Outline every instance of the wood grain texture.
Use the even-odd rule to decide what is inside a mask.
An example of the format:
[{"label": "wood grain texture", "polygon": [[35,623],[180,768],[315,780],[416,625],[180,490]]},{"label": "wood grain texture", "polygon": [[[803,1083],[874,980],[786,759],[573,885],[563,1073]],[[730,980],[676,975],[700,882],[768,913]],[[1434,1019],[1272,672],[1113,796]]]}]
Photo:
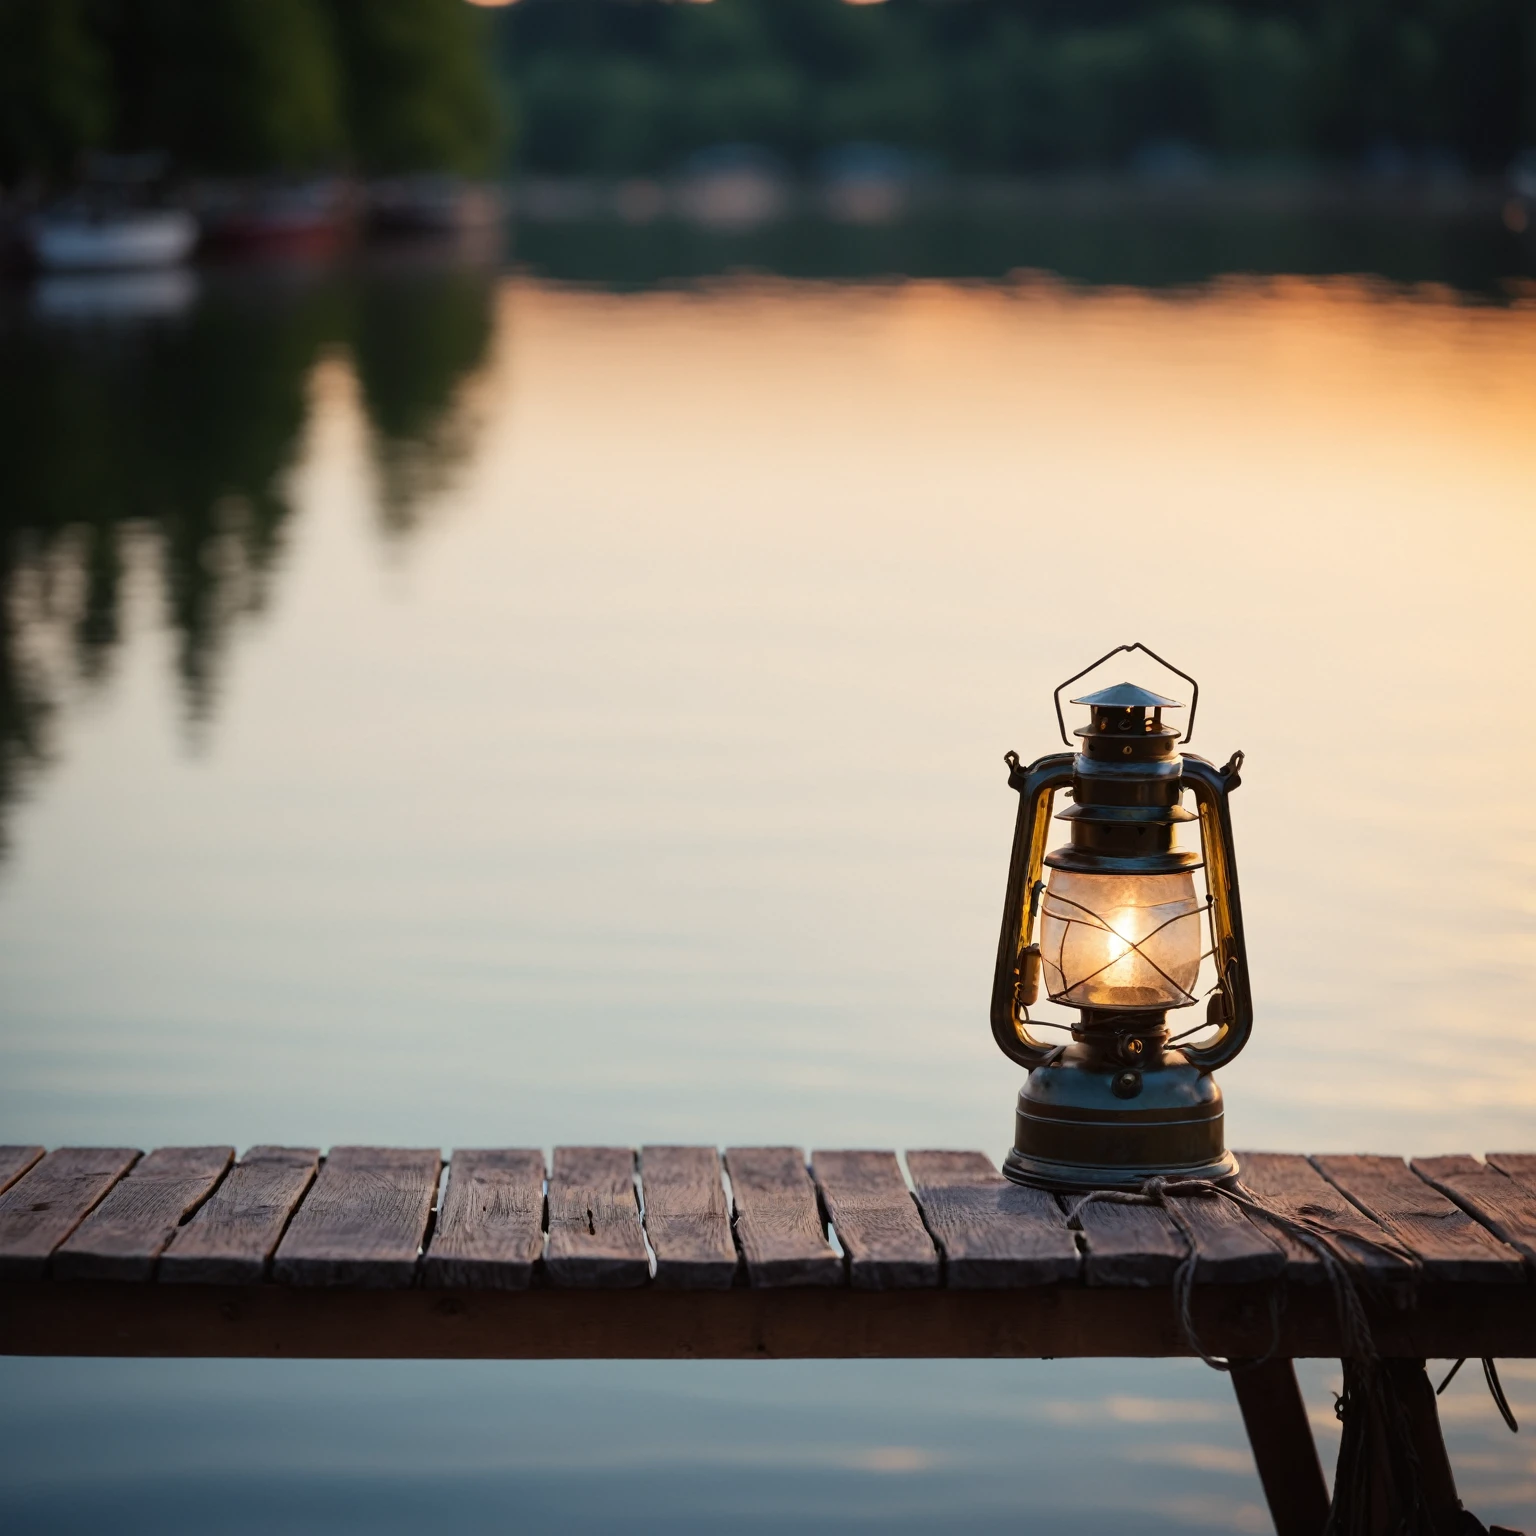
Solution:
[{"label": "wood grain texture", "polygon": [[60,1148],[42,1158],[0,1196],[0,1280],[39,1279],[46,1273],[49,1257],[141,1154],[137,1150],[124,1148]]},{"label": "wood grain texture", "polygon": [[234,1159],[233,1147],[163,1147],[142,1158],[118,1181],[54,1254],[51,1271],[61,1280],[105,1280],[143,1282],[152,1279],[157,1260],[174,1235],[180,1222],[206,1199]]},{"label": "wood grain texture", "polygon": [[1314,1165],[1335,1187],[1411,1250],[1420,1261],[1424,1275],[1434,1280],[1520,1283],[1526,1278],[1521,1256],[1409,1170],[1401,1159],[1387,1156],[1331,1154],[1313,1157]]},{"label": "wood grain texture", "polygon": [[1286,1271],[1286,1257],[1279,1245],[1234,1204],[1217,1195],[1173,1196],[1193,1234],[1196,1251],[1195,1281],[1204,1284],[1236,1284],[1277,1278]]},{"label": "wood grain texture", "polygon": [[1075,1236],[1066,1229],[1064,1212],[1051,1194],[1011,1183],[983,1153],[924,1150],[907,1152],[907,1164],[926,1226],[944,1255],[944,1285],[957,1289],[987,1289],[1043,1285],[1076,1278],[1082,1263]]},{"label": "wood grain texture", "polygon": [[1536,1192],[1530,1191],[1503,1172],[1464,1154],[1413,1159],[1410,1169],[1523,1256],[1529,1266],[1536,1269]]},{"label": "wood grain texture", "polygon": [[1236,1364],[1230,1375],[1277,1536],[1324,1536],[1330,1507],[1330,1496],[1292,1359],[1282,1357]]},{"label": "wood grain texture", "polygon": [[543,1250],[544,1185],[545,1171],[543,1152],[536,1149],[455,1149],[450,1158],[448,1180],[432,1239],[422,1264],[423,1283],[429,1286],[519,1289],[528,1287]]},{"label": "wood grain texture", "polygon": [[[1384,1237],[1383,1230],[1330,1184],[1303,1154],[1243,1152],[1238,1154],[1241,1184],[1257,1197],[1287,1214],[1324,1222],[1333,1231],[1336,1248],[1348,1262],[1372,1280],[1399,1284],[1413,1278],[1412,1266],[1389,1250],[1372,1245]],[[1277,1226],[1270,1225],[1268,1230],[1285,1255],[1287,1277],[1304,1284],[1321,1284],[1326,1278],[1325,1267],[1316,1252]]]},{"label": "wood grain texture", "polygon": [[1166,1210],[1148,1206],[1122,1205],[1100,1201],[1081,1204],[1081,1197],[1062,1196],[1068,1211],[1079,1210],[1085,1250],[1084,1277],[1089,1285],[1140,1286],[1168,1284],[1193,1245],[1195,1257],[1194,1280],[1200,1284],[1240,1284],[1276,1278],[1284,1273],[1286,1260],[1282,1250],[1237,1207],[1215,1194],[1172,1195],[1189,1236]]},{"label": "wood grain texture", "polygon": [[859,1290],[880,1290],[937,1286],[940,1278],[940,1258],[892,1151],[818,1151],[812,1153],[811,1172],[826,1211],[844,1249],[850,1285]]},{"label": "wood grain texture", "polygon": [[[527,1291],[130,1285],[46,1281],[0,1285],[0,1353],[40,1355],[139,1355],[284,1358],[629,1359],[1184,1357],[1191,1354],[1168,1289],[1106,1289],[1067,1284],[1018,1290],[906,1290],[861,1293],[844,1286],[690,1292],[651,1286],[608,1292],[534,1287]],[[1412,1308],[1369,1292],[1364,1301],[1373,1337],[1383,1358],[1536,1357],[1536,1312],[1528,1286],[1429,1285]],[[1269,1285],[1196,1287],[1192,1305],[1199,1338],[1216,1354],[1255,1359],[1274,1345]],[[1329,1287],[1293,1286],[1280,1319],[1279,1357],[1338,1358],[1345,1345]]]},{"label": "wood grain texture", "polygon": [[1536,1194],[1536,1153],[1490,1153],[1485,1157],[1489,1165],[1504,1173],[1531,1193]]},{"label": "wood grain texture", "polygon": [[843,1262],[827,1242],[815,1191],[800,1149],[791,1147],[728,1148],[724,1161],[731,1181],[735,1212],[735,1234],[746,1266],[749,1284],[755,1287],[834,1286],[845,1282]]},{"label": "wood grain texture", "polygon": [[272,1256],[291,1216],[316,1176],[319,1150],[260,1145],[250,1148],[188,1223],[178,1229],[160,1258],[156,1276],[162,1283],[257,1284],[266,1278]]},{"label": "wood grain texture", "polygon": [[[1089,1286],[1144,1288],[1169,1285],[1188,1248],[1182,1236],[1166,1213],[1153,1207],[1119,1205],[1093,1201],[1080,1211],[1081,1235],[1084,1249],[1083,1278]],[[1062,1197],[1068,1210],[1075,1208],[1078,1197]]]},{"label": "wood grain texture", "polygon": [[731,1287],[739,1266],[722,1179],[720,1158],[714,1147],[646,1146],[641,1149],[640,1167],[645,1229],[656,1258],[656,1283],[661,1286],[691,1289],[722,1289]]},{"label": "wood grain texture", "polygon": [[350,1146],[333,1148],[291,1221],[273,1260],[274,1279],[292,1285],[395,1289],[412,1285],[438,1182],[442,1162],[438,1149],[401,1149]]},{"label": "wood grain texture", "polygon": [[628,1148],[596,1147],[556,1147],[549,1181],[548,1204],[549,1237],[545,1257],[545,1274],[552,1286],[611,1289],[646,1285],[650,1277],[649,1259],[642,1232],[634,1173],[634,1153]]},{"label": "wood grain texture", "polygon": [[0,1193],[8,1188],[43,1156],[45,1149],[41,1146],[0,1146]]}]

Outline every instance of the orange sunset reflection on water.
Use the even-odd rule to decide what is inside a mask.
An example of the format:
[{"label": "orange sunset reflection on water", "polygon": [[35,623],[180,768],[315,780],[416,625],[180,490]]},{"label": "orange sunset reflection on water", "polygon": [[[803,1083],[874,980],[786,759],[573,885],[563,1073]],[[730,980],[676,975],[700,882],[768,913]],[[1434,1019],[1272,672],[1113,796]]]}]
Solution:
[{"label": "orange sunset reflection on water", "polygon": [[[12,1141],[463,1146],[678,1143],[976,1147],[1002,1157],[1020,1074],[992,1046],[986,1007],[1015,807],[1002,754],[1058,751],[1050,690],[1112,644],[1140,639],[1201,679],[1195,752],[1247,757],[1233,811],[1258,1018],[1251,1046],[1222,1076],[1231,1146],[1411,1153],[1530,1147],[1536,1115],[1536,821],[1530,583],[1536,555],[1536,302],[1497,307],[1351,281],[1234,281],[1176,294],[1019,282],[809,284],[744,277],[673,291],[611,292],[490,274],[421,308],[420,334],[461,348],[425,406],[379,369],[378,332],[323,329],[292,385],[292,449],[272,450],[283,506],[258,593],[215,632],[194,730],[177,669],[198,636],[171,601],[197,562],[163,567],[143,516],[124,533],[120,636],[98,675],[70,672],[69,579],[18,587],[18,641],[52,689],[53,753],[13,804],[0,883],[0,987],[6,999],[0,1105]],[[580,1445],[584,1491],[609,1475],[632,1513],[638,1468],[784,1483],[833,1466],[900,1480],[900,1511],[952,1515],[955,1467],[974,1510],[1032,1509],[1248,1531],[1265,1520],[1226,1382],[1193,1362],[881,1362],[593,1367],[298,1372],[122,1378],[154,1466],[177,1468],[174,1425],[229,1420],[248,1463],[279,1479],[345,1431],[368,1470],[429,1421],[463,1461],[525,1489]],[[1529,1505],[1528,1473],[1466,1371],[1445,1399],[1465,1499],[1491,1520]],[[103,1361],[51,1382],[53,1424],[87,1423]],[[265,1380],[298,1451],[239,1408]],[[11,1445],[38,1411],[34,1378],[18,1376]],[[1320,1368],[1305,1383],[1323,1433],[1333,1421]],[[1131,663],[1128,677],[1182,697],[1183,684]],[[400,373],[419,384],[434,346]]]}]

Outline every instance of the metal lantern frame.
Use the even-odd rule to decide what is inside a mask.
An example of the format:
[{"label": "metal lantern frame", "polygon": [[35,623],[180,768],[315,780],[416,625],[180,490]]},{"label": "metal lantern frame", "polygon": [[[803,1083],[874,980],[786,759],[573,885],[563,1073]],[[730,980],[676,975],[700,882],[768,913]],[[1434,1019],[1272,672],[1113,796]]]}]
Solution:
[{"label": "metal lantern frame", "polygon": [[[1237,1168],[1223,1144],[1221,1095],[1210,1075],[1237,1057],[1251,1036],[1253,1008],[1228,799],[1241,782],[1242,752],[1219,768],[1201,756],[1174,750],[1194,734],[1199,683],[1140,642],[1117,646],[1055,689],[1054,700],[1062,741],[1070,746],[1061,704],[1062,692],[1119,653],[1140,651],[1192,685],[1187,732],[1163,725],[1160,713],[1178,702],[1125,683],[1079,700],[1094,710],[1078,751],[1048,754],[1027,765],[1008,752],[1009,784],[1019,797],[992,994],[991,1027],[1000,1050],[1031,1073],[1020,1096],[1015,1145],[1004,1170],[1017,1181],[1060,1188],[1133,1187],[1155,1174],[1227,1179]],[[1038,993],[1042,957],[1036,939],[1047,867],[1108,876],[1204,870],[1215,982],[1205,1019],[1215,1032],[1199,1044],[1171,1035],[1164,1007],[1083,1008],[1066,1044],[1039,1039],[1027,1012]],[[1060,816],[1071,825],[1071,844],[1046,851],[1056,797],[1066,793],[1074,803]],[[1198,822],[1200,852],[1176,848],[1173,829],[1183,821]],[[1186,791],[1194,800],[1194,814],[1182,807]]]}]

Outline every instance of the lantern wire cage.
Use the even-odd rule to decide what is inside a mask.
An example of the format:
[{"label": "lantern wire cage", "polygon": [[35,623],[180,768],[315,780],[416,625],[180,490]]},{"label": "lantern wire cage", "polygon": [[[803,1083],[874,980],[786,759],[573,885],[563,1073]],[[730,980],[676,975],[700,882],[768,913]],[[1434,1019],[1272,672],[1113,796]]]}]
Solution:
[{"label": "lantern wire cage", "polygon": [[[1172,1006],[1188,1006],[1224,990],[1220,977],[1202,992],[1182,987],[1140,948],[1172,923],[1184,920],[1203,912],[1210,944],[1199,955],[1200,964],[1218,957],[1218,943],[1215,927],[1215,906],[1213,893],[1207,888],[1204,901],[1196,911],[1176,914],[1137,941],[1118,932],[1097,913],[1057,892],[1049,899],[1076,908],[1086,915],[1082,919],[1056,914],[1067,924],[1080,921],[1106,931],[1146,961],[1178,991],[1183,1001]],[[1038,1018],[1031,1014],[1030,1007],[1021,997],[1016,1004],[1020,1022],[1036,1028],[1053,1029],[1071,1033],[1077,1026],[1069,1022]],[[1211,1027],[1211,1021],[1204,1020],[1169,1037],[1165,1043],[1171,1047],[1187,1040]],[[1046,890],[1044,880],[1037,881],[1032,895],[1034,903],[1039,904]],[[1066,992],[1091,980],[1100,972],[1096,971],[1059,990]],[[1098,969],[1104,970],[1124,959],[1123,953]],[[1054,992],[1047,992],[1055,1000],[1059,1000]],[[1048,964],[1042,955],[1042,969]]]}]

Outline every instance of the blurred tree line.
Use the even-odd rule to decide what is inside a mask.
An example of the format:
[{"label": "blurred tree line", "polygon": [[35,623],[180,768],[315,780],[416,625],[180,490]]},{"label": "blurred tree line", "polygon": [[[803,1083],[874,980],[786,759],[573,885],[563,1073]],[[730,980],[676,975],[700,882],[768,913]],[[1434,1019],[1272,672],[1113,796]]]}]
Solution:
[{"label": "blurred tree line", "polygon": [[713,0],[708,5],[637,0],[525,0],[497,14],[498,47],[520,117],[521,159],[536,171],[626,173],[663,169],[710,143],[752,141],[805,168],[827,146],[862,139],[903,146],[956,170],[1018,172],[1124,165],[1144,146],[1175,140],[1231,162],[1341,161],[1374,151],[1430,151],[1474,169],[1502,168],[1520,148],[1536,143],[1536,4],[1531,0],[892,0],[856,6],[837,0]]},{"label": "blurred tree line", "polygon": [[826,147],[862,139],[902,146],[955,170],[1015,172],[1123,165],[1146,146],[1176,141],[1232,162],[1342,161],[1370,153],[1427,152],[1477,171],[1496,168],[1536,141],[1536,0],[895,0],[859,6],[834,0],[525,0],[488,14],[460,0],[0,0],[0,178],[69,174],[85,149],[167,149],[183,171],[304,171],[344,165],[371,172],[444,169],[480,174],[504,165],[503,98],[510,97],[520,163],[533,171],[611,174],[662,171],[709,144],[751,141],[805,169]]},{"label": "blurred tree line", "polygon": [[502,112],[484,15],[461,0],[0,0],[0,181],[67,179],[90,150],[167,152],[176,171],[191,173],[303,173],[346,167],[378,173],[442,170],[482,174],[500,165]]}]

